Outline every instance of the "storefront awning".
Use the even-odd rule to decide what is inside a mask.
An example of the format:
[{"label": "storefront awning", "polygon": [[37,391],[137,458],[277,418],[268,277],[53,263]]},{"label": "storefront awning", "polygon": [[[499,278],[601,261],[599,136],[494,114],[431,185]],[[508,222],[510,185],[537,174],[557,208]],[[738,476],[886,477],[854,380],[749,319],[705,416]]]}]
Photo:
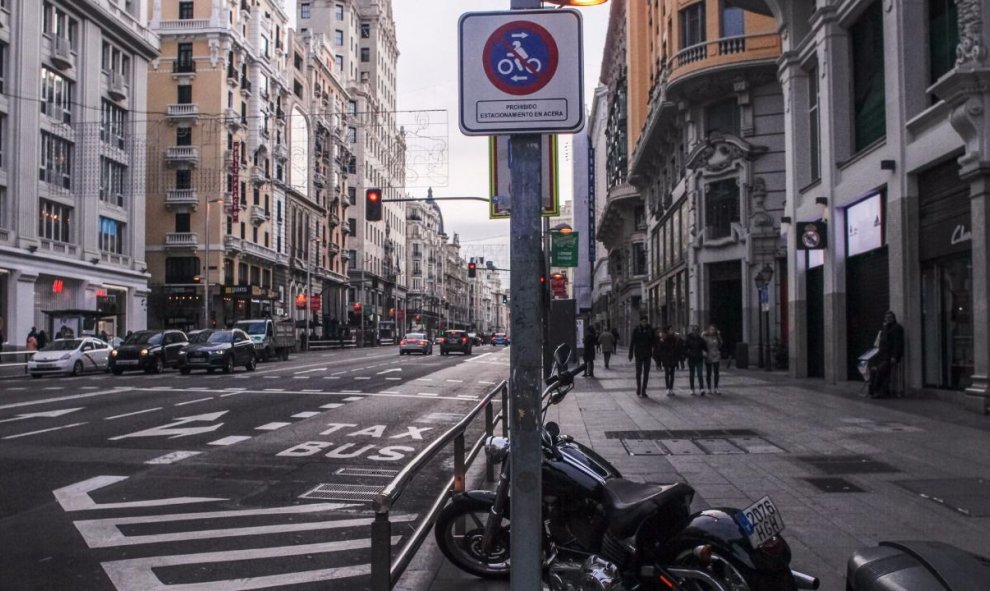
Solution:
[{"label": "storefront awning", "polygon": [[118,316],[120,314],[114,313],[109,313],[96,310],[70,309],[64,309],[60,310],[43,310],[42,313],[56,318],[65,317],[101,318]]}]

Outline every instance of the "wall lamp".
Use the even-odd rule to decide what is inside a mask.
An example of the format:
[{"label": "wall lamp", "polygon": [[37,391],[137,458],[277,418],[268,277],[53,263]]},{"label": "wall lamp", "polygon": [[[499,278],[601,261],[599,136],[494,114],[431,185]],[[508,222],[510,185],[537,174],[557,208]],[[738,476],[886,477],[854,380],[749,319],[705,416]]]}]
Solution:
[{"label": "wall lamp", "polygon": [[829,218],[828,197],[815,197],[815,203],[822,208],[822,218],[827,220]]},{"label": "wall lamp", "polygon": [[896,160],[880,160],[880,166],[881,170],[896,171]]},{"label": "wall lamp", "polygon": [[36,245],[29,245],[28,247],[27,245],[27,250],[32,253],[34,253],[38,250],[38,246]]},{"label": "wall lamp", "polygon": [[792,222],[792,218],[789,216],[782,216],[780,219],[780,233],[782,236],[787,234],[790,226]]},{"label": "wall lamp", "polygon": [[100,258],[96,257],[90,259],[91,264],[96,265],[100,262]]}]

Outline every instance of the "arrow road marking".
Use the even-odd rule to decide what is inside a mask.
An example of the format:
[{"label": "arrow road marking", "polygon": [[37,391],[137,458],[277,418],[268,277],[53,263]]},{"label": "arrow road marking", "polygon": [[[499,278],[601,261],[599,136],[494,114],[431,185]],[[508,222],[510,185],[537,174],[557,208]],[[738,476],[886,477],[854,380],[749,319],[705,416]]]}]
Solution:
[{"label": "arrow road marking", "polygon": [[224,498],[192,497],[176,497],[137,501],[96,504],[89,495],[90,492],[127,480],[128,476],[113,476],[105,475],[95,477],[72,485],[54,490],[53,495],[65,512],[108,509],[122,509],[163,506],[181,504],[221,501],[228,500]]},{"label": "arrow road marking", "polygon": [[178,428],[181,426],[192,422],[203,421],[215,421],[220,417],[229,411],[219,411],[214,413],[210,413],[188,417],[178,418],[173,423],[125,435],[109,438],[110,441],[130,438],[167,436],[172,439],[191,435],[211,432],[220,428],[224,423],[201,427],[196,427]]},{"label": "arrow road marking", "polygon": [[32,418],[52,418],[62,416],[82,409],[83,407],[78,408],[64,409],[42,412],[21,414],[11,418],[0,420],[0,423],[10,422],[15,421]]}]

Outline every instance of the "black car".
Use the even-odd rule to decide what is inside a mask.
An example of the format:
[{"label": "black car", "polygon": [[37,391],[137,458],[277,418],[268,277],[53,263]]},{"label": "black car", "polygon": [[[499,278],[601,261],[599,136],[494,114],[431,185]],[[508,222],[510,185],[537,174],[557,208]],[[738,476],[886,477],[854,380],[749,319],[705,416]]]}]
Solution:
[{"label": "black car", "polygon": [[182,374],[187,375],[194,369],[204,369],[211,373],[220,368],[226,373],[231,373],[235,366],[243,366],[249,371],[254,371],[258,362],[253,341],[244,331],[238,329],[228,330],[210,330],[197,331],[194,338],[179,354],[179,369]]},{"label": "black car", "polygon": [[109,367],[113,374],[118,375],[127,370],[142,370],[148,373],[162,373],[166,367],[178,367],[179,353],[188,343],[188,339],[182,331],[176,330],[167,330],[161,331],[148,330],[131,333],[110,355]]},{"label": "black car", "polygon": [[448,355],[452,351],[460,352],[466,355],[471,355],[472,351],[472,339],[467,332],[459,330],[449,330],[444,334],[444,338],[440,347],[441,351],[441,355]]}]

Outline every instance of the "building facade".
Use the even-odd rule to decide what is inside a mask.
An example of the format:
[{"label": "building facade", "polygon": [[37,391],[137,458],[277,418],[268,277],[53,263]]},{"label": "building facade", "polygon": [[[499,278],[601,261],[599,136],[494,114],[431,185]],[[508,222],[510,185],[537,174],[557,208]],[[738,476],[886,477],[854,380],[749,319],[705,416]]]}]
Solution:
[{"label": "building facade", "polygon": [[22,345],[33,326],[51,335],[67,327],[77,334],[121,335],[144,327],[149,285],[145,259],[146,113],[149,109],[147,80],[149,64],[158,59],[159,38],[145,26],[148,7],[139,2],[7,0],[0,5],[0,311],[0,327],[11,345]]},{"label": "building facade", "polygon": [[405,319],[407,331],[425,332],[432,336],[439,329],[443,317],[445,245],[447,238],[444,228],[442,212],[436,202],[428,198],[425,202],[411,202],[407,204],[406,215],[407,260],[405,264],[409,279],[408,292],[408,305],[405,311]]}]

